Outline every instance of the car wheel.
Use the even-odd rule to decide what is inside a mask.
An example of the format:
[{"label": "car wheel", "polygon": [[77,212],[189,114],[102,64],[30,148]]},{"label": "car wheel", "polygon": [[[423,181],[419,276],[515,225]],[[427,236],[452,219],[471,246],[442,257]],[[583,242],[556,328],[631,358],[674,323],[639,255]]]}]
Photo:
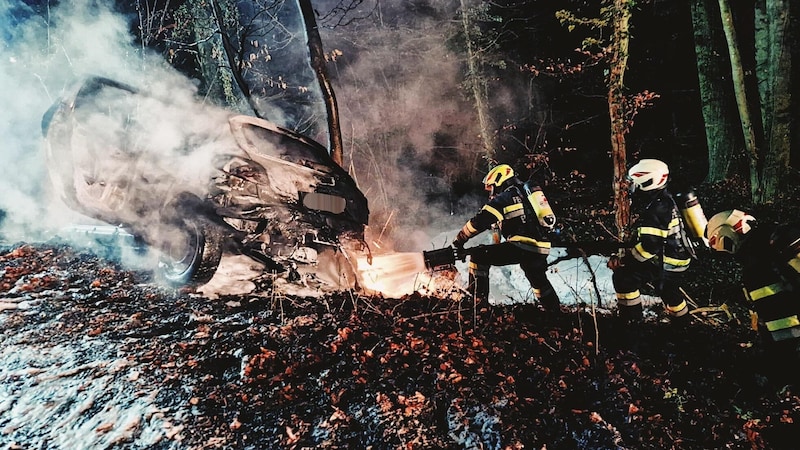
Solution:
[{"label": "car wheel", "polygon": [[223,235],[219,227],[207,218],[202,216],[186,217],[179,220],[176,232],[171,240],[162,245],[159,261],[158,275],[170,284],[178,286],[183,285],[203,285],[212,278],[218,267],[223,253]]}]

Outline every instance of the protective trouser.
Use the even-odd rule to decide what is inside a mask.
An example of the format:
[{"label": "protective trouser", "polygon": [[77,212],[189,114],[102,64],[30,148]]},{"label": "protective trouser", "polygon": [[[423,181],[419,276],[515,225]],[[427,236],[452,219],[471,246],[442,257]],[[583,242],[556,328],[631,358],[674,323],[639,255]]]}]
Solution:
[{"label": "protective trouser", "polygon": [[652,261],[639,262],[634,260],[627,260],[624,265],[614,271],[612,280],[616,295],[619,317],[625,321],[636,322],[642,319],[643,308],[640,290],[647,282],[654,282],[657,289],[657,294],[661,297],[668,315],[672,318],[682,317],[689,313],[688,305],[680,290],[681,283],[686,267],[679,267],[672,270],[663,268]]},{"label": "protective trouser", "polygon": [[539,253],[534,246],[527,244],[507,241],[499,244],[480,246],[471,254],[469,265],[469,289],[476,299],[488,300],[489,290],[489,270],[491,266],[502,266],[514,264],[519,264],[531,285],[535,296],[544,308],[549,311],[556,311],[560,309],[560,301],[552,285],[547,277],[547,255]]}]

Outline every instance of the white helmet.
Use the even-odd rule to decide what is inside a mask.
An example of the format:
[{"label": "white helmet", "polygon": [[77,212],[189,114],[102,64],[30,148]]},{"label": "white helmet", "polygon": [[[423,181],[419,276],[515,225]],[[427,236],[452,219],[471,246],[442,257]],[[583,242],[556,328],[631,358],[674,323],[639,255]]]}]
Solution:
[{"label": "white helmet", "polygon": [[751,229],[751,222],[755,221],[754,217],[742,211],[734,209],[720,212],[714,215],[709,221],[706,228],[705,236],[708,240],[709,246],[718,251],[722,251],[730,253],[736,253],[739,249],[743,236],[747,234]]},{"label": "white helmet", "polygon": [[669,169],[666,163],[655,159],[643,159],[629,169],[628,173],[628,177],[631,182],[631,191],[638,189],[645,191],[657,190],[665,187],[669,177]]}]

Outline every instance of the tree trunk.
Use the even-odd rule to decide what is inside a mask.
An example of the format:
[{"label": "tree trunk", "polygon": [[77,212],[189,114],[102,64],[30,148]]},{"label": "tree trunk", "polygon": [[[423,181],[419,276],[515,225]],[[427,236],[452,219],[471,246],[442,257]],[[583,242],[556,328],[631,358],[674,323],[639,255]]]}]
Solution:
[{"label": "tree trunk", "polygon": [[629,24],[631,16],[632,0],[614,0],[613,38],[610,53],[608,87],[608,100],[611,130],[611,144],[614,175],[613,187],[614,193],[614,203],[616,207],[615,220],[619,239],[627,240],[630,233],[629,227],[631,219],[630,214],[630,204],[626,178],[627,172],[627,160],[625,135],[627,131],[625,116],[624,77],[628,59],[629,37]]},{"label": "tree trunk", "polygon": [[496,156],[496,145],[495,132],[488,105],[488,99],[485,80],[482,74],[480,57],[474,48],[474,35],[471,17],[471,6],[469,0],[460,0],[461,6],[461,21],[463,26],[467,57],[467,72],[466,81],[474,99],[480,130],[479,130],[484,148],[484,157],[487,162],[494,161]]},{"label": "tree trunk", "polygon": [[338,165],[343,166],[343,147],[341,127],[336,98],[325,67],[325,59],[323,47],[316,22],[313,8],[309,0],[298,0],[305,26],[310,54],[311,65],[317,76],[325,103],[327,114],[330,153],[333,159]]},{"label": "tree trunk", "polygon": [[759,170],[760,162],[760,153],[757,143],[756,135],[750,111],[750,106],[745,81],[745,75],[740,54],[733,18],[729,5],[728,0],[719,0],[720,13],[726,37],[731,66],[735,96],[738,108],[740,123],[744,139],[745,149],[750,161],[750,172],[751,194],[754,199],[757,193],[760,188]]},{"label": "tree trunk", "polygon": [[791,108],[792,93],[791,88],[791,65],[789,35],[790,11],[791,6],[789,0],[772,0],[764,3],[758,2],[756,8],[756,35],[756,67],[762,68],[757,71],[762,120],[766,144],[763,154],[763,162],[759,168],[760,187],[754,193],[754,202],[760,204],[772,201],[777,195],[781,181],[789,165],[791,142],[791,125],[792,121]]},{"label": "tree trunk", "polygon": [[730,66],[726,52],[718,51],[724,48],[725,39],[719,27],[719,21],[711,20],[719,16],[716,0],[692,0],[691,8],[698,79],[708,152],[708,171],[704,181],[714,183],[726,179],[731,172],[731,166],[738,153],[736,149],[741,148],[742,144],[734,114],[736,106],[732,99],[729,71],[725,68]]},{"label": "tree trunk", "polygon": [[238,47],[232,42],[228,33],[229,31],[225,23],[224,15],[218,0],[212,0],[211,5],[213,12],[214,19],[217,25],[221,38],[222,45],[227,62],[230,67],[230,71],[234,81],[239,90],[250,107],[255,117],[266,119],[259,110],[258,106],[251,93],[249,85],[242,75],[241,61],[243,60],[242,47]]}]

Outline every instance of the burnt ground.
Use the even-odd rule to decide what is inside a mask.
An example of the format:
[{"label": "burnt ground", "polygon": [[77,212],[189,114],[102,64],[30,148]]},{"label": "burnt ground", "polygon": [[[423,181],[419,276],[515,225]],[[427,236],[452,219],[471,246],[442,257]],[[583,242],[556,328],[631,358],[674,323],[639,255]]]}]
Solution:
[{"label": "burnt ground", "polygon": [[[242,449],[766,449],[796,448],[800,429],[800,401],[797,365],[768,353],[751,327],[749,314],[741,306],[736,263],[729,259],[709,256],[694,263],[684,288],[696,308],[712,307],[681,326],[668,323],[656,304],[639,327],[619,326],[607,311],[579,305],[551,315],[517,305],[473,309],[452,299],[415,296],[398,299],[368,297],[351,292],[309,298],[278,295],[264,282],[250,294],[209,299],[195,292],[158,287],[146,273],[124,270],[114,262],[62,243],[22,243],[0,245],[0,352],[5,365],[0,370],[0,442],[6,449],[55,448]],[[556,192],[548,195],[580,239],[601,235],[613,225],[612,208],[594,206],[599,194],[564,183],[568,206]],[[756,209],[758,219],[798,218],[800,194],[782,198],[777,208]],[[705,202],[708,213],[742,204],[741,188],[734,183],[715,188],[723,194]],[[730,315],[712,308],[725,304]]]},{"label": "burnt ground", "polygon": [[[789,366],[766,355],[742,313],[734,308],[732,321],[716,313],[679,327],[653,317],[636,329],[614,326],[609,315],[578,308],[552,315],[505,305],[474,311],[451,300],[413,296],[397,300],[364,297],[349,293],[318,298],[276,297],[265,285],[247,296],[210,299],[189,292],[162,288],[150,283],[146,274],[122,270],[112,262],[63,245],[18,243],[1,249],[0,304],[18,306],[0,311],[2,348],[31,347],[37,351],[89,342],[113,351],[135,369],[139,397],[150,391],[161,418],[167,416],[170,427],[147,428],[147,445],[143,444],[147,421],[133,421],[128,433],[96,448],[174,448],[299,449],[303,448],[570,449],[763,449],[796,448],[800,419],[799,385],[788,378]],[[13,424],[23,390],[43,381],[25,384],[34,367],[4,376],[0,402],[0,441],[7,449],[68,448],[48,441],[48,431],[34,424]],[[123,423],[120,417],[85,430],[86,434],[106,434]],[[103,408],[100,397],[69,420],[76,421]],[[83,354],[84,366],[93,359],[90,351]]]}]

